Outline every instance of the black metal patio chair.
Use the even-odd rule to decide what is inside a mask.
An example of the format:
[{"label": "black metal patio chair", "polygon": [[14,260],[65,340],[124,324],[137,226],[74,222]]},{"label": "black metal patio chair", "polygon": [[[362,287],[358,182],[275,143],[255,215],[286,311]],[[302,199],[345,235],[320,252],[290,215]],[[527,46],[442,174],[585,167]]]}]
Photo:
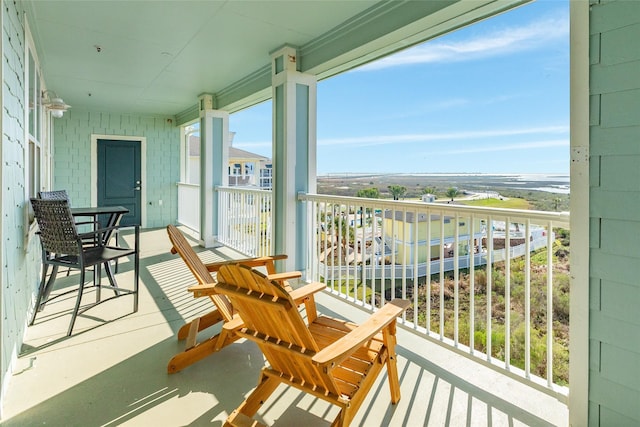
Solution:
[{"label": "black metal patio chair", "polygon": [[[62,266],[80,270],[80,280],[77,298],[68,330],[67,336],[71,335],[77,315],[101,303],[117,297],[133,294],[135,313],[138,309],[139,265],[139,227],[135,225],[135,241],[133,249],[110,244],[104,237],[120,227],[116,226],[96,229],[85,233],[78,233],[68,200],[48,200],[31,198],[31,203],[39,229],[39,233],[42,249],[42,274],[36,303],[30,324],[34,323],[38,311],[42,309],[46,302],[75,291],[75,289],[50,297],[58,267]],[[134,280],[133,289],[125,289],[118,287],[114,277],[108,274],[110,285],[101,285],[101,265],[107,265],[110,261],[134,255]],[[81,308],[81,301],[85,286],[85,270],[90,267],[94,268],[93,286],[96,290],[96,302]],[[100,289],[105,288],[114,290],[115,295],[102,300]],[[49,281],[45,280],[49,264],[54,267]],[[94,246],[82,244],[87,239],[91,239],[95,242]]]}]

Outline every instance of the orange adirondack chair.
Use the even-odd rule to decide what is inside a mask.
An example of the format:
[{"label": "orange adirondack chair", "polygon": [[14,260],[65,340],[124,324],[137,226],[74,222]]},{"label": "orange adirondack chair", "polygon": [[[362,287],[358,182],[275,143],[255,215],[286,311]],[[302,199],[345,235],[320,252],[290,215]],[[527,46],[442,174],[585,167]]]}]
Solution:
[{"label": "orange adirondack chair", "polygon": [[[185,350],[175,355],[170,361],[167,368],[168,373],[175,373],[216,352],[240,338],[234,332],[244,325],[226,296],[216,294],[213,286],[216,282],[212,274],[229,261],[223,262],[204,264],[181,232],[174,225],[167,225],[167,233],[173,246],[171,252],[179,254],[196,279],[198,284],[187,289],[197,298],[209,296],[215,307],[212,311],[183,325],[177,335],[179,340],[186,340]],[[246,259],[232,261],[241,263],[250,267],[264,267],[272,280],[277,280],[283,286],[291,290],[286,280],[302,277],[299,272],[281,273],[276,273],[274,261],[287,258],[286,254],[273,256]],[[297,300],[299,304],[313,305],[313,296],[308,294],[325,288],[323,284],[314,283],[301,288],[297,294]],[[223,322],[221,332],[201,342],[197,343],[197,334],[201,331],[219,323]]]},{"label": "orange adirondack chair", "polygon": [[227,296],[235,308],[240,311],[244,326],[235,331],[237,335],[256,342],[270,364],[262,369],[258,385],[245,401],[228,417],[225,426],[258,425],[252,418],[281,382],[341,407],[341,409],[332,426],[348,426],[357,412],[382,368],[386,363],[391,393],[391,401],[394,405],[401,398],[395,355],[396,335],[396,318],[410,305],[408,300],[396,299],[385,305],[360,326],[344,321],[323,316],[317,317],[315,311],[308,315],[306,324],[291,294],[280,284],[260,272],[239,264],[230,264],[220,267],[218,273],[218,282],[214,287],[219,294]]}]

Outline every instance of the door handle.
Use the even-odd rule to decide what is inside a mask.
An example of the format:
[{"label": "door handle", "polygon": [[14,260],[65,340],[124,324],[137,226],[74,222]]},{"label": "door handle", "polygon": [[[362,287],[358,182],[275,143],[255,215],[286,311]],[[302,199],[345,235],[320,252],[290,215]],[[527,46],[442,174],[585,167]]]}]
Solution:
[{"label": "door handle", "polygon": [[141,189],[141,187],[139,186],[137,186],[135,187],[134,188],[135,191],[140,191]]}]

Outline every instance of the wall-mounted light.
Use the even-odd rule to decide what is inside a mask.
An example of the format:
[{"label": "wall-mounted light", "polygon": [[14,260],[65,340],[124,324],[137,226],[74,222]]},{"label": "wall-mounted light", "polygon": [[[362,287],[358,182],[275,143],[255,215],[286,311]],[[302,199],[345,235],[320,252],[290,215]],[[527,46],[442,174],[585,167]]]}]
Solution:
[{"label": "wall-mounted light", "polygon": [[70,108],[70,105],[65,104],[63,100],[53,91],[45,90],[42,94],[42,103],[47,110],[51,111],[51,115],[55,118],[61,118],[64,112]]}]

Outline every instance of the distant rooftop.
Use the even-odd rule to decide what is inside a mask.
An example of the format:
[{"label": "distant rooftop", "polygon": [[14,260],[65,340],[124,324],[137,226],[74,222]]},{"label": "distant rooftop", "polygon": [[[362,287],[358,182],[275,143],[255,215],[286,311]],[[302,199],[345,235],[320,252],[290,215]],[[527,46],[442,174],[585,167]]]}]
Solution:
[{"label": "distant rooftop", "polygon": [[[229,160],[235,159],[250,160],[269,162],[270,158],[254,153],[231,146],[229,149]],[[199,136],[191,135],[189,138],[189,156],[200,156],[200,151]]]}]

